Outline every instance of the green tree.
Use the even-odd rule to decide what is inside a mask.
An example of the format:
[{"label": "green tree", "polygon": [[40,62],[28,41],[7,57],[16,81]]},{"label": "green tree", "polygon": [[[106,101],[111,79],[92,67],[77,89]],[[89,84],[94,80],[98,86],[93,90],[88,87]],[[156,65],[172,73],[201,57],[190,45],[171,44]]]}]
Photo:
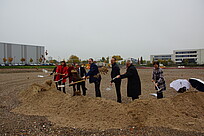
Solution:
[{"label": "green tree", "polygon": [[140,65],[140,61],[138,57],[138,65]]},{"label": "green tree", "polygon": [[168,59],[168,65],[173,65],[174,63],[175,62],[170,59]]},{"label": "green tree", "polygon": [[4,56],[3,61],[5,64],[7,60]]},{"label": "green tree", "polygon": [[109,63],[109,57],[107,57],[105,63]]},{"label": "green tree", "polygon": [[41,64],[43,60],[40,56],[39,61],[40,65]]},{"label": "green tree", "polygon": [[9,57],[8,60],[9,64],[10,62],[10,65],[13,60],[13,58]]},{"label": "green tree", "polygon": [[124,61],[121,62],[121,65],[125,65],[126,63],[125,59]]},{"label": "green tree", "polygon": [[30,61],[31,64],[33,61],[33,59],[31,57],[29,61]]},{"label": "green tree", "polygon": [[49,63],[55,63],[53,64],[57,63],[57,60],[50,60]]},{"label": "green tree", "polygon": [[106,61],[105,57],[102,57],[101,62],[105,62]]},{"label": "green tree", "polygon": [[88,64],[88,60],[84,60],[80,62],[84,63],[82,64]]},{"label": "green tree", "polygon": [[20,60],[22,63],[26,61],[26,59],[22,57]]},{"label": "green tree", "polygon": [[68,60],[68,63],[80,63],[81,62],[78,56],[74,55],[71,55]]},{"label": "green tree", "polygon": [[115,55],[111,57],[117,58],[115,59],[118,61],[123,60],[123,58],[119,55]]},{"label": "green tree", "polygon": [[143,57],[141,56],[140,60],[140,64],[143,64]]},{"label": "green tree", "polygon": [[189,61],[188,59],[184,59],[183,62],[184,65],[188,65]]}]

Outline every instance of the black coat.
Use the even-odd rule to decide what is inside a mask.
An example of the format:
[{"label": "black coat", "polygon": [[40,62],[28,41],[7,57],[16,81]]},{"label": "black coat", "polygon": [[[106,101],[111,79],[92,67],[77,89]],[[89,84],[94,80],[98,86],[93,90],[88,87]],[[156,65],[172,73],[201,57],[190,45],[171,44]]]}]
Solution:
[{"label": "black coat", "polygon": [[141,95],[141,82],[136,68],[134,67],[136,66],[130,65],[127,69],[126,73],[122,75],[121,74],[121,79],[126,78],[128,78],[127,89],[127,96],[130,97],[136,97],[140,95]]},{"label": "black coat", "polygon": [[77,69],[77,70],[80,75],[78,76],[82,77],[86,76],[87,73],[84,67],[80,67],[80,69]]},{"label": "black coat", "polygon": [[[115,63],[113,64],[112,65],[111,78],[113,79],[114,78],[118,75],[120,75],[120,70],[119,66]],[[114,79],[116,80],[113,80],[110,82],[119,83],[121,82],[121,79]]]},{"label": "black coat", "polygon": [[[52,74],[56,73],[57,68],[56,66],[50,74],[50,75],[54,75]],[[54,82],[57,76],[55,74],[54,77]]]}]

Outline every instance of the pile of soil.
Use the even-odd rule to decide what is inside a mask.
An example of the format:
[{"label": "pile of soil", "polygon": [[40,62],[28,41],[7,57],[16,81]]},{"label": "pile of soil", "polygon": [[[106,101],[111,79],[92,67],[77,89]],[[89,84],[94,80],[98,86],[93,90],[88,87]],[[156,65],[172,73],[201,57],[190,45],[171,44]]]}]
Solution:
[{"label": "pile of soil", "polygon": [[62,127],[84,128],[89,129],[99,129],[118,128],[122,128],[130,125],[131,121],[127,114],[127,110],[125,106],[111,100],[107,100],[102,98],[95,98],[80,96],[73,97],[68,94],[65,94],[55,89],[50,85],[46,83],[43,85],[35,84],[31,85],[29,89],[21,92],[20,95],[20,101],[22,101],[21,105],[13,110],[13,112],[29,115],[35,115],[46,116],[51,121]]},{"label": "pile of soil", "polygon": [[129,126],[135,126],[166,127],[174,129],[183,130],[188,130],[203,132],[204,130],[204,93],[200,92],[188,92],[181,94],[177,95],[176,97],[160,99],[160,100],[155,99],[143,100],[136,100],[128,104],[120,104],[116,102],[111,100],[107,100],[103,98],[95,98],[83,96],[77,96],[73,97],[69,94],[65,94],[55,89],[53,84],[51,81],[47,81],[44,85],[36,84],[31,85],[28,89],[21,92],[20,95],[20,101],[22,102],[19,107],[12,110],[12,112],[28,115],[34,115],[45,116],[52,122],[61,127],[68,127],[88,129],[98,129],[102,130],[111,129],[120,129],[125,128]]},{"label": "pile of soil", "polygon": [[166,127],[179,130],[198,131],[203,132],[204,130],[204,98],[204,94],[203,92],[199,92],[191,91],[192,92],[188,92],[181,94],[180,94],[174,97],[161,99],[159,100],[155,99],[147,100],[138,100],[133,102],[128,105],[128,109],[129,109],[128,113],[132,115],[132,118],[137,126],[139,125],[153,127]]}]

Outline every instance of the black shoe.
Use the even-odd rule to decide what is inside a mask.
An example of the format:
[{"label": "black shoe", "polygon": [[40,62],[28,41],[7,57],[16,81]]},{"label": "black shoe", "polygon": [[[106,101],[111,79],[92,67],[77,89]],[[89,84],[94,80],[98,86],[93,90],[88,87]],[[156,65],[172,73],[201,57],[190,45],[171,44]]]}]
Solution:
[{"label": "black shoe", "polygon": [[122,103],[122,101],[121,100],[117,100],[118,103]]}]

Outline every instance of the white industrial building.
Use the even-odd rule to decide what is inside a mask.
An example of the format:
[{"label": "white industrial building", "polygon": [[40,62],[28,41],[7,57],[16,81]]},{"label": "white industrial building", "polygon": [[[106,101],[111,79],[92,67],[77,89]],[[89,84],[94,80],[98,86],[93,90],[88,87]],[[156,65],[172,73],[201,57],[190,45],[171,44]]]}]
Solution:
[{"label": "white industrial building", "polygon": [[173,53],[173,55],[174,53],[173,58],[175,62],[176,63],[178,64],[183,62],[183,61],[187,60],[188,63],[191,63],[204,64],[204,49],[191,49],[187,50],[174,50]]},{"label": "white industrial building", "polygon": [[22,63],[21,60],[21,58],[25,58],[25,64],[29,64],[30,63],[30,59],[34,60],[33,61],[32,63],[38,64],[40,58],[44,57],[44,46],[38,46],[30,45],[20,44],[6,43],[0,42],[0,63],[4,63],[3,58],[6,58],[8,61],[8,58],[13,58],[12,64],[13,63]]},{"label": "white industrial building", "polygon": [[153,61],[164,60],[169,61],[167,60],[172,60],[173,56],[173,54],[163,54],[161,55],[150,55],[150,61],[152,62]]},{"label": "white industrial building", "polygon": [[187,49],[185,50],[175,50],[174,49],[173,54],[157,55],[150,55],[150,61],[153,62],[151,61],[166,60],[171,60],[175,62],[177,64],[184,63],[182,62],[195,63],[200,65],[204,64],[204,49]]}]

